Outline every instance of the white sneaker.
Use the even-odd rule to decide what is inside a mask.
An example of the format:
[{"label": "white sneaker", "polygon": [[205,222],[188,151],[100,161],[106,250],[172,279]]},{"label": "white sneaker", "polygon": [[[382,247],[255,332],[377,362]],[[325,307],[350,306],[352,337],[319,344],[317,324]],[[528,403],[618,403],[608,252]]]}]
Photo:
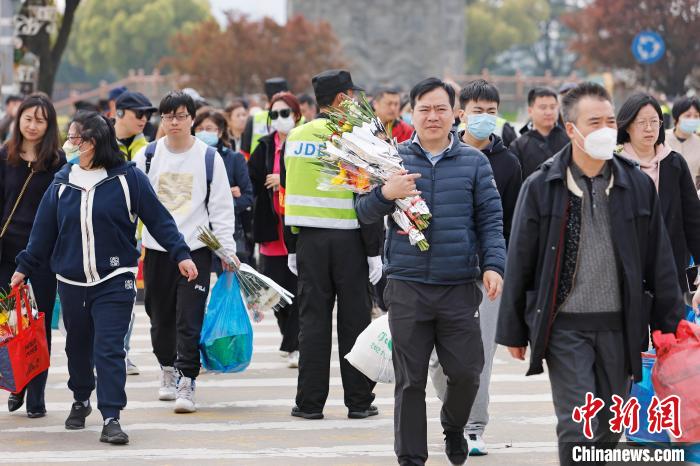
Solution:
[{"label": "white sneaker", "polygon": [[281,351],[280,349],[279,353],[280,357],[284,358],[288,358],[290,353],[285,351]]},{"label": "white sneaker", "polygon": [[137,366],[130,361],[131,360],[127,358],[127,375],[137,375],[139,374],[139,370]]},{"label": "white sneaker", "polygon": [[474,434],[467,434],[466,438],[468,446],[468,452],[469,456],[483,456],[489,454],[485,443],[483,440],[482,436]]},{"label": "white sneaker", "polygon": [[174,367],[168,366],[163,366],[161,369],[160,383],[161,383],[158,394],[158,399],[162,401],[172,401],[176,399],[176,390],[177,374]]},{"label": "white sneaker", "polygon": [[288,367],[291,368],[298,368],[299,366],[299,351],[294,351],[289,353],[288,358]]},{"label": "white sneaker", "polygon": [[176,413],[192,413],[196,411],[195,400],[194,402],[195,388],[195,380],[181,375],[177,383],[177,396],[174,411]]}]

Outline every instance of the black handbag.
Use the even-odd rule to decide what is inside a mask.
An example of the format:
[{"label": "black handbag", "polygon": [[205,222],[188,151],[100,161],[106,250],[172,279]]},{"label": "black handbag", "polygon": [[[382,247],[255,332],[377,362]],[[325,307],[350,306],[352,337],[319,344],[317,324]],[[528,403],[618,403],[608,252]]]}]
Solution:
[{"label": "black handbag", "polygon": [[29,183],[34,173],[34,170],[31,170],[26,179],[15,202],[11,211],[0,232],[0,262],[2,259],[2,253],[3,249],[2,244],[2,240],[9,226],[17,208],[23,197]]}]

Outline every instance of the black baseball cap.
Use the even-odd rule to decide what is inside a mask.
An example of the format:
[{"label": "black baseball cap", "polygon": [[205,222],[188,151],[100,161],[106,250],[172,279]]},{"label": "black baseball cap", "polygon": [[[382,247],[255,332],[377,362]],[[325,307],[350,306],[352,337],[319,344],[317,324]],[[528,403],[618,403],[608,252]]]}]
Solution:
[{"label": "black baseball cap", "polygon": [[289,89],[288,83],[286,79],[282,77],[272,77],[274,78],[267,79],[264,84],[264,89],[268,99],[272,99],[274,95],[280,92],[288,91]]},{"label": "black baseball cap", "polygon": [[359,91],[363,91],[363,89],[353,83],[351,75],[348,71],[340,69],[334,69],[330,70],[327,70],[320,73],[312,78],[312,83],[317,100],[321,97],[334,96],[339,93],[344,92],[350,89]]},{"label": "black baseball cap", "polygon": [[115,104],[118,110],[126,109],[148,111],[154,112],[157,110],[146,96],[139,92],[127,91],[120,95]]}]

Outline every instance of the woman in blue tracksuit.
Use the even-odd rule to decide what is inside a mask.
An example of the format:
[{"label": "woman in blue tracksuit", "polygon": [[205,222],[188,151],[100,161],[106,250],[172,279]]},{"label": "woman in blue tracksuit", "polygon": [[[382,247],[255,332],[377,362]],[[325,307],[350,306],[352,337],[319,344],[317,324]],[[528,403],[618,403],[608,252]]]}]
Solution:
[{"label": "woman in blue tracksuit", "polygon": [[64,149],[68,158],[78,157],[77,163],[65,165],[56,175],[41,201],[26,249],[17,256],[17,270],[12,278],[12,286],[20,283],[48,261],[56,276],[66,331],[66,353],[68,358],[69,386],[75,401],[65,422],[66,429],[84,429],[86,418],[92,410],[89,399],[95,387],[94,367],[99,381],[97,388],[98,407],[105,421],[99,441],[116,444],[128,444],[128,438],[119,425],[119,412],[126,404],[126,355],[124,341],[130,323],[135,294],[135,275],[139,253],[136,248],[135,235],[138,217],[179,264],[180,272],[191,281],[197,277],[196,265],[190,259],[189,250],[172,217],[159,201],[146,176],[131,162],[124,162],[120,154],[113,126],[108,119],[92,112],[78,114],[70,125]]}]

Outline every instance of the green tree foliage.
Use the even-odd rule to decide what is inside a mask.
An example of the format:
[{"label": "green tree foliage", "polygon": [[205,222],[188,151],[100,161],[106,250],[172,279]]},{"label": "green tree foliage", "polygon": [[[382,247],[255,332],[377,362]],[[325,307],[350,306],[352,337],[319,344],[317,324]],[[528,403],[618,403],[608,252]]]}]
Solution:
[{"label": "green tree foliage", "polygon": [[66,56],[70,64],[83,68],[90,74],[97,75],[112,74],[116,76],[125,76],[130,69],[143,69],[149,72],[160,62],[161,58],[172,53],[171,39],[175,34],[189,30],[199,23],[212,17],[208,0],[83,0],[76,16]]},{"label": "green tree foliage", "polygon": [[466,19],[466,61],[468,70],[472,72],[479,72],[484,68],[493,65],[498,55],[516,46],[526,46],[534,44],[540,37],[540,23],[550,17],[549,2],[545,0],[475,0],[468,3],[465,9]]}]

